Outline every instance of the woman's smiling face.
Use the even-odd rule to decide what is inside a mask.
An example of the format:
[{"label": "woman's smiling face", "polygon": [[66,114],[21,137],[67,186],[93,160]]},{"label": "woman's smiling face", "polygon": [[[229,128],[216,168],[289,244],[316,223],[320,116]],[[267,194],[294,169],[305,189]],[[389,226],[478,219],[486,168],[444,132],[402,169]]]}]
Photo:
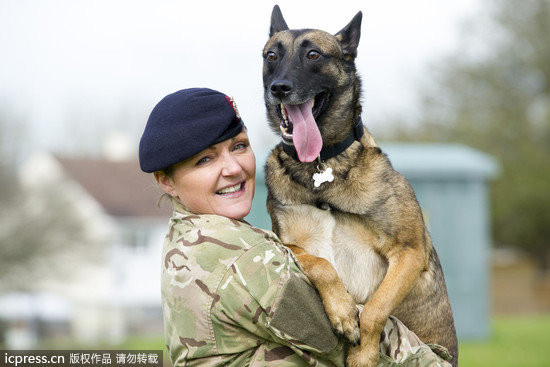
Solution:
[{"label": "woman's smiling face", "polygon": [[161,188],[176,199],[190,211],[199,214],[215,214],[239,220],[243,219],[250,211],[255,188],[255,158],[249,143],[247,133],[244,131],[234,137],[209,147],[197,154],[175,165],[170,177],[162,177],[163,173],[154,173]]}]

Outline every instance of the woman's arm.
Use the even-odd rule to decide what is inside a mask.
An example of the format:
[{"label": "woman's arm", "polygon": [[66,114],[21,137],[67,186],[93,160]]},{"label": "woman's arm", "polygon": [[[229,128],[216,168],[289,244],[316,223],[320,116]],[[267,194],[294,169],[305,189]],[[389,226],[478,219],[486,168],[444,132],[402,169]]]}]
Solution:
[{"label": "woman's arm", "polygon": [[214,333],[219,348],[235,351],[250,339],[256,339],[257,343],[268,343],[269,347],[259,349],[263,354],[254,358],[293,358],[298,357],[302,360],[317,359],[321,365],[344,366],[344,343],[334,334],[320,298],[316,291],[294,260],[288,249],[279,244],[266,241],[253,247],[244,253],[230,268],[220,283],[218,291],[220,299],[212,314]]}]

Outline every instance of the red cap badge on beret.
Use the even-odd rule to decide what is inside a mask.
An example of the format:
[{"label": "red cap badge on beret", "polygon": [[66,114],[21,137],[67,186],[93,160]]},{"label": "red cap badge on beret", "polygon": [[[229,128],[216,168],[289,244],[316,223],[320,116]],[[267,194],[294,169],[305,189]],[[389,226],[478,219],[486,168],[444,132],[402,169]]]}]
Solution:
[{"label": "red cap badge on beret", "polygon": [[237,108],[237,106],[233,98],[234,97],[225,96],[226,99],[229,104],[233,109],[235,112],[237,119],[241,120],[241,117]]}]

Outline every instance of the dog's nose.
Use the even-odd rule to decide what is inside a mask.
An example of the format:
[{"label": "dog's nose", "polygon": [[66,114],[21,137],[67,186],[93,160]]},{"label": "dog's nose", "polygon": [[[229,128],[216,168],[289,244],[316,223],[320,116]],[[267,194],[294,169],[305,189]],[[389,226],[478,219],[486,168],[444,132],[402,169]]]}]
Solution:
[{"label": "dog's nose", "polygon": [[272,94],[276,97],[281,98],[286,96],[289,95],[293,88],[292,83],[288,80],[276,80],[271,83],[270,88]]}]

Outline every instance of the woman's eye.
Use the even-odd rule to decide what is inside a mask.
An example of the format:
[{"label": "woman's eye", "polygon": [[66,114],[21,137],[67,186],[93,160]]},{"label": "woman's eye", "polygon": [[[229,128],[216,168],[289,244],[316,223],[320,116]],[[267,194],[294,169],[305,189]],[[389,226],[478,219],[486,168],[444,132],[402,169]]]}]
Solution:
[{"label": "woman's eye", "polygon": [[247,145],[247,144],[243,142],[244,143],[237,143],[234,147],[233,149],[236,150],[242,150],[246,149]]},{"label": "woman's eye", "polygon": [[277,55],[273,52],[272,51],[268,52],[266,57],[268,61],[275,61],[277,59]]},{"label": "woman's eye", "polygon": [[206,157],[203,157],[197,161],[196,166],[204,164],[210,161],[212,159],[208,156],[204,156]]},{"label": "woman's eye", "polygon": [[320,55],[320,53],[314,50],[308,52],[307,57],[312,60],[316,60],[319,59]]}]

